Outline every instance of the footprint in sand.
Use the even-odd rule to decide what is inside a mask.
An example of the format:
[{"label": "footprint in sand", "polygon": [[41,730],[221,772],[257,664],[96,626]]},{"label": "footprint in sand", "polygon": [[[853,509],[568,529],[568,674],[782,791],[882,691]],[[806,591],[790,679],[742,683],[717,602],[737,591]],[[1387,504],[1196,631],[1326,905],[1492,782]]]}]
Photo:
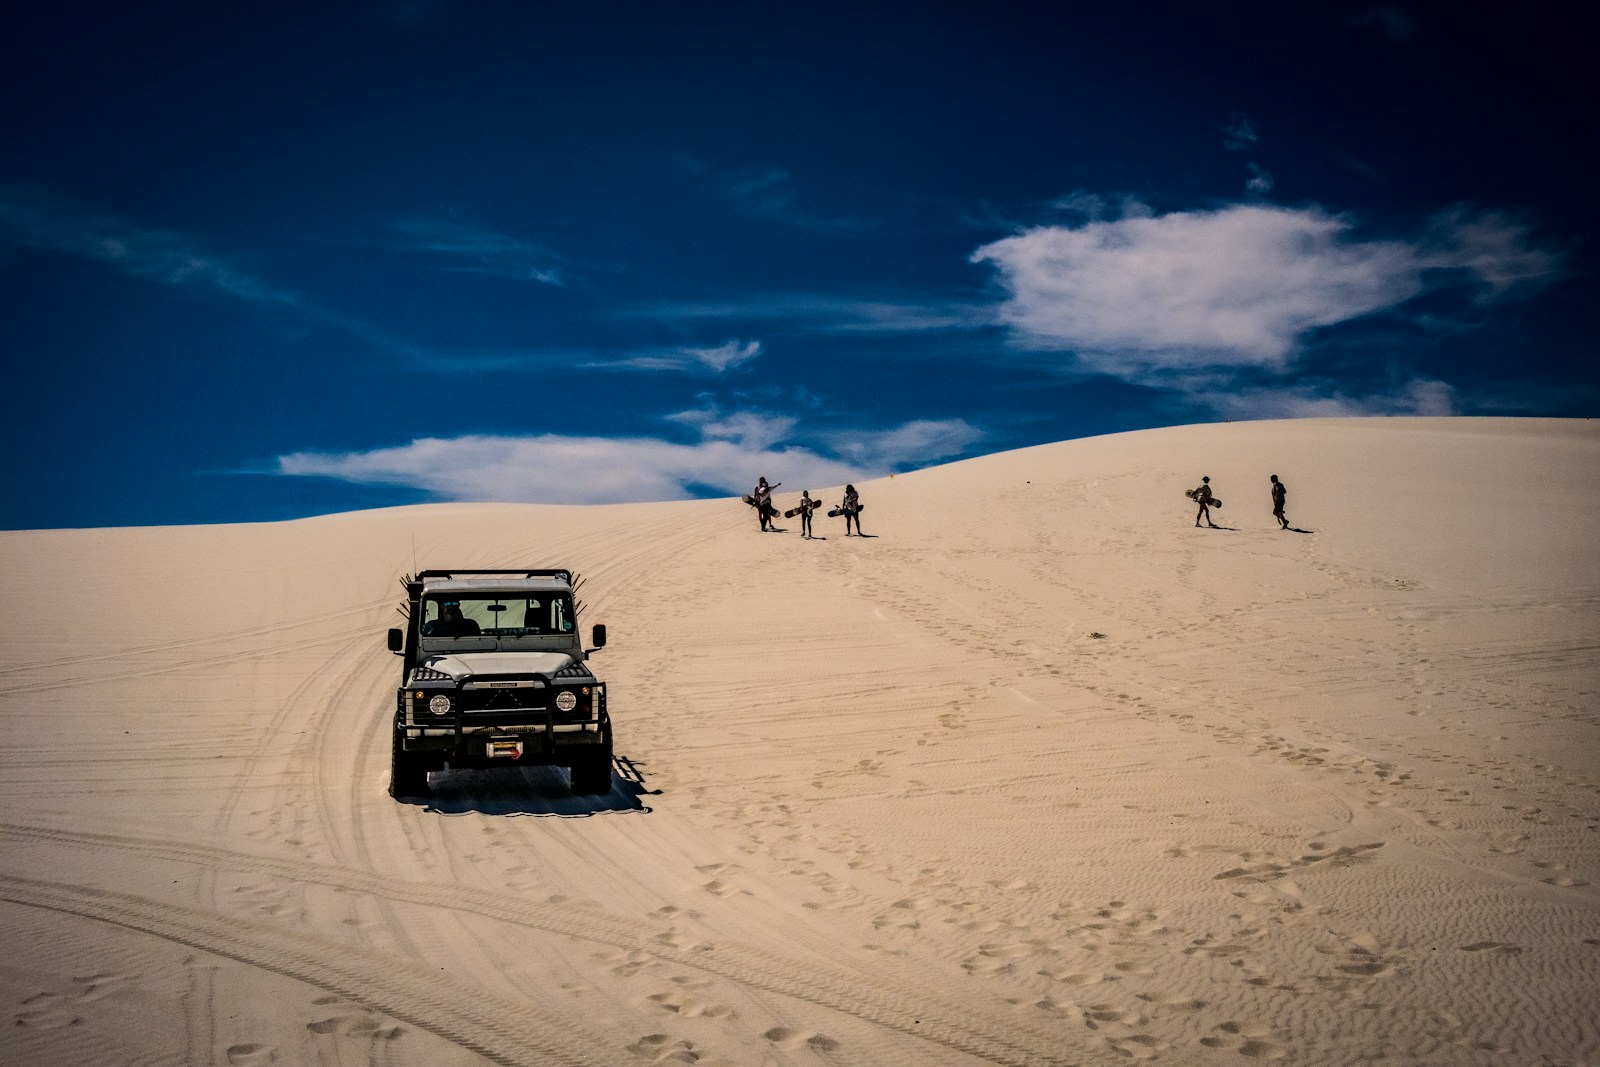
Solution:
[{"label": "footprint in sand", "polygon": [[307,1023],[306,1030],[318,1035],[329,1035],[367,1039],[374,1038],[393,1040],[401,1035],[402,1027],[387,1024],[378,1017],[364,1012],[337,1015]]},{"label": "footprint in sand", "polygon": [[1164,1043],[1154,1036],[1142,1034],[1137,1034],[1124,1037],[1108,1038],[1106,1042],[1111,1049],[1124,1057],[1141,1060],[1155,1059],[1165,1047]]},{"label": "footprint in sand", "polygon": [[661,1008],[686,1018],[725,1018],[733,1015],[733,1010],[727,1007],[702,1001],[697,998],[672,991],[651,994],[647,999]]},{"label": "footprint in sand", "polygon": [[1170,1008],[1188,1011],[1197,1011],[1205,1007],[1207,1002],[1182,995],[1141,993],[1136,995],[1138,999],[1159,1007]]},{"label": "footprint in sand", "polygon": [[681,1039],[674,1039],[668,1034],[650,1034],[642,1037],[632,1045],[627,1046],[628,1050],[636,1056],[654,1063],[696,1063],[701,1059],[692,1042]]},{"label": "footprint in sand", "polygon": [[1246,1057],[1264,1059],[1281,1059],[1287,1054],[1287,1048],[1269,1039],[1272,1032],[1264,1026],[1227,1022],[1217,1027],[1221,1034],[1200,1039],[1200,1044],[1208,1048],[1221,1049],[1231,1048]]},{"label": "footprint in sand", "polygon": [[243,1043],[230,1046],[226,1051],[227,1062],[234,1067],[262,1067],[277,1061],[277,1054],[274,1047],[259,1043]]},{"label": "footprint in sand", "polygon": [[1037,974],[1067,985],[1089,985],[1101,983],[1108,979],[1103,972],[1092,972],[1074,971],[1069,968],[1045,968],[1039,970]]},{"label": "footprint in sand", "polygon": [[15,1026],[42,1029],[56,1029],[81,1023],[81,1017],[72,1011],[68,1002],[58,995],[50,992],[43,992],[25,998],[22,1002],[22,1009],[14,1014]]},{"label": "footprint in sand", "polygon": [[796,1030],[785,1027],[775,1027],[763,1033],[762,1037],[786,1050],[795,1050],[807,1048],[822,1052],[829,1052],[839,1047],[838,1042],[819,1033]]}]

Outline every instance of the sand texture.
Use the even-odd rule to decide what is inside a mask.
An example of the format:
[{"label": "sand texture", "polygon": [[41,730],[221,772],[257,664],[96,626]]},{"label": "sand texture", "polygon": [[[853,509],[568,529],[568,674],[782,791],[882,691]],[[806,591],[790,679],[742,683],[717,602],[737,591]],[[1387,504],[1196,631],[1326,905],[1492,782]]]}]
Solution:
[{"label": "sand texture", "polygon": [[[0,1064],[762,1065],[1309,1064],[1600,1064],[1600,426],[1584,421],[1393,418],[1226,424],[1121,434],[1006,453],[859,485],[866,537],[844,537],[843,519],[817,518],[818,540],[761,532],[738,499],[608,507],[449,505],[379,510],[278,524],[0,533],[0,931]],[[384,649],[405,574],[415,567],[570,566],[584,575],[585,624],[607,623],[611,643],[590,662],[609,683],[618,757],[609,795],[577,798],[559,769],[436,774],[429,806],[387,797],[389,729],[400,660]],[[1225,504],[1205,530],[1182,494],[1206,473]],[[1271,518],[1270,473],[1288,485],[1289,533]],[[839,488],[808,486],[832,506]]]}]

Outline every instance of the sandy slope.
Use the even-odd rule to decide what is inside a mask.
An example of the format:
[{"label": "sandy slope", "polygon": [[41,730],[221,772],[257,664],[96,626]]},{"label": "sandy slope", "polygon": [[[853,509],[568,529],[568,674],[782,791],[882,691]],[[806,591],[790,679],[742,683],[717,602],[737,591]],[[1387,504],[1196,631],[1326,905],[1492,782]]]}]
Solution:
[{"label": "sandy slope", "polygon": [[[1584,421],[1340,420],[1187,427],[1062,443],[862,485],[867,539],[819,519],[826,541],[757,533],[753,513],[735,500],[598,508],[467,506],[407,508],[258,526],[0,534],[0,791],[2,1063],[807,1064],[1301,1063],[1574,1064],[1600,1058],[1600,429]],[[417,566],[572,565],[587,577],[588,622],[606,621],[613,643],[594,660],[611,683],[620,762],[613,792],[598,803],[572,797],[560,771],[443,775],[428,809],[386,797],[388,709],[399,663],[382,648],[403,573]],[[1196,530],[1181,491],[1211,474],[1227,530]],[[1267,474],[1284,477],[1295,533],[1278,532],[1270,515]]]}]

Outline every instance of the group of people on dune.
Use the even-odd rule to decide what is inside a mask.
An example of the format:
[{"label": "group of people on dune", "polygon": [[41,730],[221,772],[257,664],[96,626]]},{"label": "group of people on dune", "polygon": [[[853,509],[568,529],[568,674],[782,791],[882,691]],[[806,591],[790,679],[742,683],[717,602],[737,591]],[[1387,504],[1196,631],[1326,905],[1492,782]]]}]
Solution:
[{"label": "group of people on dune", "polygon": [[[1221,500],[1213,494],[1209,476],[1204,476],[1200,486],[1185,493],[1200,506],[1195,521],[1195,526],[1199,527],[1203,518],[1206,525],[1212,528],[1218,528],[1210,519],[1210,507],[1221,507]],[[1282,530],[1291,529],[1285,515],[1286,487],[1275,473],[1270,478],[1273,507],[1273,515],[1277,519]]]},{"label": "group of people on dune", "polygon": [[[772,502],[772,491],[783,483],[769,483],[763,475],[747,500],[756,508],[761,532],[782,532],[776,525],[778,510]],[[855,486],[846,484],[843,497],[835,512],[846,519],[846,536],[865,536],[861,530],[859,513],[862,508]],[[802,537],[812,539],[812,513],[822,506],[822,501],[811,498],[808,489],[803,491],[797,507],[785,513],[786,516],[797,515],[801,518]]]}]

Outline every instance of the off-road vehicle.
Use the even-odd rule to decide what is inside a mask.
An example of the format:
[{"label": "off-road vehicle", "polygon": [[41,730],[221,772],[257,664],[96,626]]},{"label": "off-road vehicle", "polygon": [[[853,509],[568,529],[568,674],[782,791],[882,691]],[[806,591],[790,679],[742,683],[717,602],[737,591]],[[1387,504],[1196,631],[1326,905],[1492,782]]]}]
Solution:
[{"label": "off-road vehicle", "polygon": [[404,580],[406,626],[388,631],[388,648],[404,660],[395,708],[390,791],[396,799],[427,797],[429,772],[451,769],[553,765],[569,767],[573,793],[602,795],[611,789],[612,727],[607,710],[605,685],[587,667],[587,657],[607,643],[604,624],[593,627],[591,652],[582,648],[572,573],[563,569],[473,570],[427,570]]}]

